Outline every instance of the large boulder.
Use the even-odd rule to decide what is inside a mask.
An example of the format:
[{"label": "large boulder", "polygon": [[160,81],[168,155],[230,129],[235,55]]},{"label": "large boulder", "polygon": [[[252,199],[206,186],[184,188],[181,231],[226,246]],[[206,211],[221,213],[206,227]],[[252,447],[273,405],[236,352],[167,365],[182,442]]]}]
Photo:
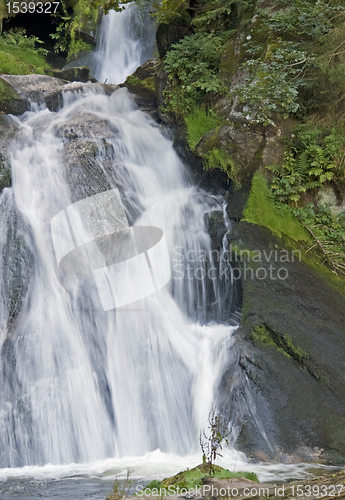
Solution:
[{"label": "large boulder", "polygon": [[[62,92],[68,90],[73,91],[82,89],[82,83],[70,83],[50,76],[33,74],[27,75],[9,75],[0,75],[0,84],[3,80],[7,84],[9,93],[10,97],[10,105],[4,111],[5,113],[19,115],[30,109],[31,101],[40,104],[45,103],[50,111],[56,111],[61,107],[62,101]],[[6,98],[0,100],[6,107]]]},{"label": "large boulder", "polygon": [[[344,370],[345,348],[345,295],[336,278],[322,267],[316,268],[301,260],[301,256],[288,238],[277,238],[269,229],[242,221],[233,230],[228,236],[234,269],[234,279],[241,278],[243,294],[243,314],[240,326],[237,332],[239,371],[237,375],[242,382],[242,394],[248,409],[244,419],[238,442],[239,448],[251,456],[260,458],[263,451],[269,456],[281,459],[292,454],[297,460],[319,455],[335,463],[345,463],[345,383]],[[230,404],[229,389],[230,370],[224,377],[222,383],[222,398],[224,404]]]}]

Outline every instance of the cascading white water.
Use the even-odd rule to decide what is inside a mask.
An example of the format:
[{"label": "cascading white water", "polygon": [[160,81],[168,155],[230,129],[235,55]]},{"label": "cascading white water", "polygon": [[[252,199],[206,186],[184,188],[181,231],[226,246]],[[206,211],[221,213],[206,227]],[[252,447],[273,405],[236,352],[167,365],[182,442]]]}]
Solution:
[{"label": "cascading white water", "polygon": [[[204,427],[221,375],[228,360],[226,354],[232,343],[233,326],[206,324],[207,280],[193,278],[196,269],[205,265],[192,262],[191,278],[182,275],[181,256],[192,250],[196,256],[202,250],[210,257],[211,242],[205,226],[204,215],[217,206],[217,199],[203,196],[187,184],[183,166],[172,148],[172,144],[146,115],[138,110],[125,89],[120,89],[108,98],[98,86],[90,85],[81,93],[65,95],[65,106],[56,114],[45,110],[28,113],[21,121],[21,130],[12,152],[13,187],[4,191],[0,199],[3,222],[2,242],[6,248],[7,228],[15,217],[22,221],[23,243],[33,262],[29,285],[20,311],[10,332],[3,317],[1,335],[2,366],[0,420],[0,462],[2,466],[20,466],[29,464],[89,462],[113,456],[139,456],[158,447],[166,452],[188,454],[197,446],[199,430]],[[73,184],[67,185],[63,151],[66,144],[62,130],[85,120],[100,120],[108,126],[107,148],[111,147],[112,169],[104,170],[105,155],[102,141],[89,130],[89,135],[100,147],[97,161],[111,186],[119,188],[126,211],[138,226],[155,226],[164,230],[173,266],[178,252],[179,274],[174,275],[169,286],[133,307],[103,312],[92,275],[66,274],[57,267],[53,248],[50,223],[55,214],[75,201]],[[11,294],[15,292],[3,281],[1,288],[2,301],[8,314]],[[135,278],[139,285],[144,278],[139,274]],[[213,292],[217,298],[217,285],[213,283]],[[213,306],[216,316],[218,307],[216,302]]]},{"label": "cascading white water", "polygon": [[[182,165],[168,140],[150,118],[138,110],[124,88],[107,97],[99,86],[87,84],[82,93],[65,93],[63,107],[57,114],[33,106],[33,111],[16,120],[20,128],[12,149],[12,188],[4,190],[0,197],[0,422],[0,495],[27,492],[34,500],[49,495],[73,499],[88,496],[104,498],[108,488],[101,477],[105,470],[118,474],[133,466],[136,476],[148,478],[166,477],[200,462],[199,430],[205,427],[208,413],[217,396],[220,379],[225,369],[235,362],[233,328],[221,320],[230,318],[231,308],[231,282],[204,278],[216,264],[205,222],[205,213],[225,208],[217,199],[189,185]],[[165,232],[174,276],[167,288],[131,306],[104,312],[92,275],[67,274],[58,268],[53,246],[51,222],[59,212],[77,201],[114,188],[119,189],[130,225],[159,227]],[[311,476],[316,470],[306,464],[248,464],[244,455],[226,449],[222,465],[235,470],[255,470],[263,481]],[[111,14],[102,29],[104,37],[99,46],[99,70],[117,48],[106,49],[115,25],[127,34],[130,12]],[[129,34],[132,49],[123,60],[122,72],[111,76],[112,64],[98,80],[122,81],[139,63],[137,39]],[[140,270],[135,277],[139,286],[145,285]],[[63,478],[73,477],[67,488]],[[231,379],[236,387],[235,370]]]},{"label": "cascading white water", "polygon": [[116,12],[112,10],[102,19],[94,60],[91,66],[91,72],[100,83],[107,81],[107,83],[118,84],[124,82],[128,76],[132,74],[138,67],[151,57],[154,49],[153,27],[152,20],[145,15],[145,24],[141,18],[135,6],[130,6],[125,8],[122,12]]}]

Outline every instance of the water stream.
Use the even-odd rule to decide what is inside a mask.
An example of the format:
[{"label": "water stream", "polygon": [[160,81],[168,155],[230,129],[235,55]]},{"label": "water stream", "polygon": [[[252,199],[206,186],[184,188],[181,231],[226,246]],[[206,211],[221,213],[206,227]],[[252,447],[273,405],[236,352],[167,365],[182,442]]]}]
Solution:
[{"label": "water stream", "polygon": [[[0,322],[0,498],[83,498],[87,496],[104,499],[115,476],[132,466],[136,478],[164,477],[200,463],[198,444],[199,431],[205,427],[212,403],[217,401],[219,381],[234,357],[233,295],[230,281],[227,295],[219,280],[208,278],[209,269],[219,266],[206,225],[207,213],[225,210],[221,197],[211,196],[191,185],[184,167],[162,129],[138,109],[126,89],[119,89],[108,98],[97,84],[86,84],[83,91],[65,94],[63,107],[56,113],[36,106],[17,120],[20,129],[13,144],[11,159],[13,185],[0,195],[1,232],[0,243],[2,250],[0,287],[1,307]],[[85,216],[102,224],[115,224],[121,212],[128,227],[155,227],[163,231],[170,260],[172,277],[168,284],[141,300],[105,311],[103,297],[112,292],[98,284],[94,273],[66,272],[58,267],[56,242],[65,236],[52,234],[52,220],[67,207],[77,207],[80,200],[94,197],[106,191],[115,193],[109,202],[94,206]],[[134,16],[128,9],[120,14],[110,13],[103,23],[98,50],[103,62],[98,69],[101,81],[120,82],[143,61],[137,37],[131,38],[129,30]],[[234,470],[255,470],[262,479],[301,477],[314,472],[308,465],[251,465],[243,455],[230,446],[220,463]],[[143,265],[127,277],[136,290],[147,290],[149,269]],[[152,267],[157,282],[167,272],[158,256]],[[113,50],[122,55],[114,66]],[[238,422],[233,422],[233,436],[235,440]],[[93,258],[91,247],[87,256]]]}]

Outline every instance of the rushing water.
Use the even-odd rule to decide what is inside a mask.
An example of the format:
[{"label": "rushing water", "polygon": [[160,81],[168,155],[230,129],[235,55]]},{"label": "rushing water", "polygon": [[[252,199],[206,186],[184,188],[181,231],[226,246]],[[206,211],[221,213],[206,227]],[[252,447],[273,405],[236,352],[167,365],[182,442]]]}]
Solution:
[{"label": "rushing water", "polygon": [[100,29],[96,51],[94,55],[94,60],[91,66],[91,72],[100,83],[107,81],[109,83],[122,83],[130,75],[142,64],[149,59],[154,51],[154,27],[153,22],[149,15],[132,6],[126,8],[123,12],[119,13],[110,10],[108,15],[103,17]]},{"label": "rushing water", "polygon": [[[56,113],[35,107],[16,121],[20,128],[13,145],[11,159],[13,186],[0,196],[1,229],[0,240],[2,251],[0,293],[2,305],[0,315],[0,487],[1,497],[38,498],[42,496],[72,498],[104,498],[115,475],[132,466],[136,478],[163,477],[199,463],[198,441],[199,431],[206,426],[208,413],[217,396],[220,378],[231,361],[235,347],[231,320],[234,309],[231,281],[226,295],[220,281],[206,278],[211,267],[217,268],[204,218],[214,210],[224,210],[221,198],[208,195],[190,185],[184,166],[174,152],[171,142],[151,119],[137,108],[125,89],[119,89],[108,98],[98,85],[87,84],[82,92],[65,94],[63,107]],[[120,194],[115,203],[91,208],[86,216],[104,226],[113,223],[115,231],[120,212],[124,226],[155,227],[163,231],[171,263],[172,278],[169,284],[142,300],[117,309],[104,310],[102,298],[110,292],[95,282],[93,273],[66,272],[58,267],[56,254],[60,239],[52,231],[52,219],[67,207],[78,206],[77,202],[105,191]],[[114,82],[128,75],[141,61],[138,40],[127,35],[132,19],[129,8],[122,14],[111,13],[103,26],[99,50],[104,56],[103,76]],[[308,466],[251,466],[242,453],[229,448],[221,464],[232,469],[256,470],[262,479],[301,477],[311,472]],[[139,266],[127,279],[139,290],[148,288],[148,268]],[[84,168],[91,162],[92,170],[81,170],[69,156],[79,148],[83,147]],[[159,265],[159,254],[152,266],[157,281],[167,271]],[[117,68],[112,66],[112,42],[121,56]],[[93,155],[85,153],[85,146],[93,148]],[[234,439],[237,430],[235,421],[233,428]]]}]

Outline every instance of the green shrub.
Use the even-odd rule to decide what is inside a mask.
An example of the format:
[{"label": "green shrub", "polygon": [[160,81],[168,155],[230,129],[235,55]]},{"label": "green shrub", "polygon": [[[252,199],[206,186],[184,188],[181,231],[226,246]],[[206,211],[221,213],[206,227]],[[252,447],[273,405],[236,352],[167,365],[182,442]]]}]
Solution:
[{"label": "green shrub", "polygon": [[211,93],[219,95],[224,93],[226,89],[218,74],[218,69],[221,56],[223,43],[228,34],[216,35],[213,33],[196,33],[182,39],[178,44],[173,45],[173,49],[168,52],[165,59],[165,69],[168,75],[169,83],[168,87],[165,92],[166,104],[169,110],[182,115],[186,115],[199,105],[206,95]]},{"label": "green shrub", "polygon": [[314,188],[318,188],[323,184],[332,180],[340,185],[344,182],[345,153],[345,137],[343,131],[335,129],[323,131],[307,125],[303,125],[294,129],[294,132],[286,142],[287,148],[284,155],[284,163],[280,166],[268,166],[267,168],[275,173],[276,177],[272,180],[271,189],[277,201],[281,201],[297,203],[300,199],[302,193]]}]

